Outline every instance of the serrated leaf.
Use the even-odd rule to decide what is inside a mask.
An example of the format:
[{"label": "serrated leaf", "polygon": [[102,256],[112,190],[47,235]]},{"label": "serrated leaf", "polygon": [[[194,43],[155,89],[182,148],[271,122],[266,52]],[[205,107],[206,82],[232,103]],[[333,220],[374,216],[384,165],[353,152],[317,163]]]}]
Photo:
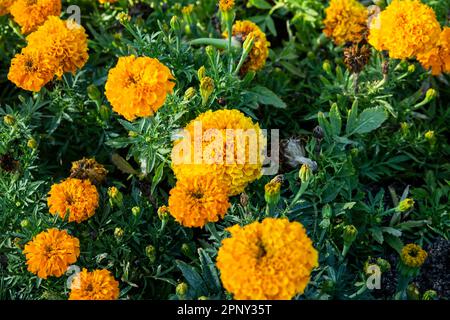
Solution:
[{"label": "serrated leaf", "polygon": [[402,232],[401,231],[396,229],[392,227],[383,227],[381,228],[383,232],[390,234],[394,236],[400,237],[402,234]]},{"label": "serrated leaf", "polygon": [[155,171],[155,173],[152,179],[151,193],[153,194],[157,185],[158,185],[161,180],[163,176],[164,162],[160,163],[162,164],[159,164]]},{"label": "serrated leaf", "polygon": [[380,244],[382,244],[384,241],[384,239],[382,231],[380,228],[372,228],[368,230],[371,232],[371,233],[374,239]]},{"label": "serrated leaf", "polygon": [[277,95],[272,91],[265,87],[261,86],[255,86],[251,91],[257,95],[258,102],[265,105],[271,105],[277,108],[286,108],[287,106],[285,102]]},{"label": "serrated leaf", "polygon": [[388,245],[389,245],[400,254],[404,245],[400,238],[388,234],[386,235],[385,236],[385,240]]},{"label": "serrated leaf", "polygon": [[208,295],[207,289],[204,284],[203,278],[200,275],[195,269],[195,268],[180,260],[176,260],[175,263],[182,273],[188,284],[190,289],[194,291],[195,296],[204,295]]},{"label": "serrated leaf", "polygon": [[256,7],[256,8],[261,9],[271,9],[272,6],[267,1],[263,0],[249,0],[249,3]]},{"label": "serrated leaf", "polygon": [[366,109],[359,115],[358,119],[357,124],[350,134],[350,135],[355,134],[361,134],[370,132],[380,127],[383,122],[387,119],[387,115],[383,107],[375,107]]},{"label": "serrated leaf", "polygon": [[340,135],[341,128],[342,124],[342,121],[340,113],[338,107],[336,103],[333,103],[330,110],[329,116],[332,133],[333,135],[338,136]]},{"label": "serrated leaf", "polygon": [[220,292],[221,288],[221,284],[215,265],[208,254],[204,251],[206,250],[200,248],[198,251],[202,271],[203,279],[204,277],[206,283],[210,289],[214,292]]},{"label": "serrated leaf", "polygon": [[332,135],[332,130],[331,125],[327,119],[326,118],[324,113],[323,112],[319,112],[318,115],[318,120],[319,124],[322,128],[324,130],[325,136],[326,137],[330,138]]}]

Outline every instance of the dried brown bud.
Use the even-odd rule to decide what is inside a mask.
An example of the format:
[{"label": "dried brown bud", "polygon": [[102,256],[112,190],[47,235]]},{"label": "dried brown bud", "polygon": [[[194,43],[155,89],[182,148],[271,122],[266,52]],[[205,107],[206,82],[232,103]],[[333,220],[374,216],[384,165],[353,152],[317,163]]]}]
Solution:
[{"label": "dried brown bud", "polygon": [[344,50],[344,63],[349,70],[353,73],[360,73],[368,62],[370,58],[370,50],[368,45],[363,45],[355,44],[345,49]]}]

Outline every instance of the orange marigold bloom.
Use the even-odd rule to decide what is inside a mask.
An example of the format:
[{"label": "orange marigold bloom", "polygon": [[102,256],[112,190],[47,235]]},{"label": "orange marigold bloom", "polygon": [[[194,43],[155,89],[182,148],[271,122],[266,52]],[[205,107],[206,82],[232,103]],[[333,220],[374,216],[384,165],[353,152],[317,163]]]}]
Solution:
[{"label": "orange marigold bloom", "polygon": [[119,296],[119,282],[115,280],[111,272],[105,269],[89,272],[87,269],[83,268],[83,270],[75,276],[71,284],[71,291],[69,296],[69,300],[117,300]]},{"label": "orange marigold bloom", "polygon": [[66,230],[60,230],[53,228],[40,233],[31,241],[26,244],[23,251],[27,260],[28,270],[33,273],[38,275],[39,278],[45,279],[49,276],[61,277],[66,271],[68,266],[76,262],[80,252],[78,239],[69,235]]},{"label": "orange marigold bloom", "polygon": [[433,9],[417,0],[393,0],[389,6],[370,22],[369,31],[368,42],[376,49],[380,51],[388,49],[390,58],[399,59],[406,59],[414,57],[419,54],[431,50],[438,41],[441,29]]},{"label": "orange marigold bloom", "polygon": [[310,274],[313,269],[318,266],[318,254],[300,222],[290,222],[286,219],[267,218],[260,222],[255,222],[243,227],[235,225],[227,229],[232,237],[223,240],[217,256],[217,266],[220,271],[222,283],[225,289],[234,295],[234,299],[243,300],[286,300],[303,293],[310,279]]},{"label": "orange marigold bloom", "polygon": [[[245,73],[248,71],[257,71],[263,68],[266,62],[269,52],[270,42],[267,41],[265,33],[254,23],[245,19],[244,21],[236,21],[232,29],[232,35],[237,38],[243,43],[249,36],[254,37],[254,42],[251,50],[248,56],[241,69],[241,72]],[[228,33],[226,31],[222,34],[226,38],[228,37]]]},{"label": "orange marigold bloom", "polygon": [[226,186],[223,182],[212,175],[201,175],[197,176],[190,176],[178,181],[175,187],[170,191],[169,204],[169,212],[178,222],[187,227],[202,227],[209,222],[216,222],[225,215],[228,209],[229,205]]},{"label": "orange marigold bloom", "polygon": [[60,78],[66,72],[75,73],[77,69],[81,69],[88,60],[88,53],[87,36],[84,28],[72,20],[63,21],[58,17],[52,16],[47,19],[47,21],[34,32],[27,37],[28,47],[36,48],[42,52],[44,52],[58,62],[54,73]]},{"label": "orange marigold bloom", "polygon": [[136,57],[132,55],[127,57],[120,57],[116,66],[110,70],[105,87],[105,94],[111,104],[114,111],[124,116],[127,120],[131,121],[138,117],[145,117],[152,116],[164,103],[168,93],[172,93],[175,85],[173,76],[168,68],[156,59],[147,57]]},{"label": "orange marigold bloom", "polygon": [[41,51],[27,48],[24,48],[21,53],[16,55],[12,60],[8,75],[8,79],[17,86],[23,89],[36,92],[40,91],[42,87],[46,85],[53,78],[56,61]]},{"label": "orange marigold bloom", "polygon": [[10,8],[14,2],[16,0],[0,0],[0,16],[8,14],[10,12]]},{"label": "orange marigold bloom", "polygon": [[438,43],[434,48],[429,51],[417,55],[417,60],[421,63],[423,67],[427,69],[431,68],[431,73],[434,75],[439,75],[443,73],[450,73],[450,27],[444,27],[440,35],[440,39]]},{"label": "orange marigold bloom", "polygon": [[364,38],[367,27],[368,11],[362,4],[355,0],[331,0],[329,7],[325,9],[326,17],[324,21],[325,27],[323,31],[326,36],[332,38],[337,45],[342,45],[347,42],[351,42],[355,43],[359,42]]},{"label": "orange marigold bloom", "polygon": [[59,16],[61,13],[61,0],[16,0],[10,8],[10,12],[13,17],[14,21],[21,26],[21,31],[23,34],[27,34],[37,29],[37,27],[43,24],[49,16]]},{"label": "orange marigold bloom", "polygon": [[186,127],[179,140],[175,141],[172,153],[172,168],[177,178],[181,180],[186,176],[204,174],[213,175],[225,181],[230,196],[236,195],[242,192],[248,184],[259,178],[261,174],[262,164],[264,159],[263,154],[265,143],[260,127],[238,110],[222,110],[214,111],[209,110],[190,122]]},{"label": "orange marigold bloom", "polygon": [[50,213],[54,215],[58,214],[62,218],[64,219],[68,213],[68,221],[71,222],[75,221],[79,223],[93,216],[98,206],[99,196],[96,187],[88,180],[82,180],[74,178],[68,178],[60,183],[52,185],[47,201]]}]

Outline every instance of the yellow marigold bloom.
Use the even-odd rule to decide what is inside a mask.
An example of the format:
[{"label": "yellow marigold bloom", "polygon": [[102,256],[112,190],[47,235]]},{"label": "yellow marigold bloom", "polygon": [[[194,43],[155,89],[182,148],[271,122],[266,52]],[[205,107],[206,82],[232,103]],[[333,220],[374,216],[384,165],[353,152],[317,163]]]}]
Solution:
[{"label": "yellow marigold bloom", "polygon": [[323,31],[326,36],[332,38],[337,45],[342,45],[348,42],[358,43],[365,37],[367,27],[368,11],[362,4],[355,0],[331,0],[329,7],[325,9],[326,17],[324,21],[325,27]]},{"label": "yellow marigold bloom", "polygon": [[423,265],[427,257],[427,252],[425,251],[418,245],[412,243],[404,246],[401,252],[401,259],[403,263],[407,266],[414,268],[417,268]]},{"label": "yellow marigold bloom", "polygon": [[119,0],[99,0],[99,3],[103,4],[108,3],[114,3],[118,1]]},{"label": "yellow marigold bloom", "polygon": [[227,229],[231,232],[231,237],[223,240],[217,256],[217,266],[220,270],[222,283],[225,289],[234,295],[234,299],[245,300],[286,300],[303,293],[310,279],[311,270],[318,266],[318,254],[307,235],[303,226],[297,222],[290,222],[286,219],[265,218],[262,222],[255,222],[243,227],[236,225]]},{"label": "yellow marigold bloom", "polygon": [[60,78],[66,72],[75,73],[77,69],[80,69],[84,66],[88,59],[87,35],[84,28],[72,20],[65,21],[56,16],[52,16],[47,19],[45,23],[27,37],[28,47],[35,48],[40,51],[45,53],[50,57],[58,62],[54,73]]},{"label": "yellow marigold bloom", "polygon": [[228,187],[229,196],[237,195],[242,192],[247,185],[260,177],[264,158],[262,154],[265,144],[260,127],[238,110],[223,110],[213,111],[209,110],[190,122],[186,127],[181,138],[175,142],[172,152],[172,167],[176,176],[180,180],[186,176],[202,174],[209,174],[223,179]]},{"label": "yellow marigold bloom", "polygon": [[164,103],[168,94],[173,92],[175,84],[172,80],[174,79],[169,69],[156,59],[145,57],[136,57],[132,55],[127,57],[120,57],[116,66],[109,71],[108,79],[105,86],[105,94],[111,104],[114,111],[120,114],[130,121],[134,120],[137,117],[145,117],[152,116]]},{"label": "yellow marigold bloom", "polygon": [[186,177],[178,181],[175,187],[170,191],[169,204],[169,212],[178,222],[187,227],[202,227],[209,222],[216,222],[225,215],[228,209],[229,205],[226,185],[220,180],[213,175],[198,175]]},{"label": "yellow marigold bloom", "polygon": [[443,73],[450,73],[450,27],[444,27],[440,35],[439,43],[433,48],[425,53],[421,53],[417,55],[417,59],[422,65],[426,69],[431,69],[431,73],[434,75],[439,75]]},{"label": "yellow marigold bloom", "polygon": [[37,92],[50,81],[51,81],[54,75],[54,70],[56,65],[56,61],[44,53],[39,50],[34,50],[26,47],[21,53],[16,55],[12,60],[8,75],[8,79],[17,86],[25,90]]},{"label": "yellow marigold bloom", "polygon": [[68,214],[68,221],[71,222],[75,221],[79,223],[89,218],[94,215],[97,208],[98,207],[99,197],[96,187],[88,180],[82,180],[74,178],[68,178],[60,183],[52,185],[47,202],[49,208],[49,212],[54,215],[58,214],[63,220]]},{"label": "yellow marigold bloom", "polygon": [[410,198],[405,198],[407,199],[402,200],[397,207],[397,211],[401,212],[405,212],[413,208],[414,204],[414,200]]},{"label": "yellow marigold bloom", "polygon": [[235,5],[235,1],[233,0],[220,0],[219,3],[219,7],[222,12],[224,12],[229,11],[233,9]]},{"label": "yellow marigold bloom", "polygon": [[380,51],[388,49],[390,58],[401,59],[406,59],[414,57],[419,54],[431,50],[439,40],[440,30],[440,26],[437,20],[433,9],[417,0],[393,0],[391,4],[374,19],[371,22],[368,40],[370,44]]},{"label": "yellow marigold bloom", "polygon": [[[267,41],[266,36],[255,23],[247,20],[242,21],[236,21],[232,29],[232,35],[237,38],[243,43],[249,36],[254,37],[254,42],[251,50],[248,56],[241,69],[241,72],[245,73],[248,71],[257,71],[263,68],[266,62],[267,58],[269,54],[269,50],[270,42]],[[226,31],[222,34],[226,38],[228,37],[228,33]]]},{"label": "yellow marigold bloom", "polygon": [[71,291],[69,296],[69,300],[117,300],[119,296],[119,282],[115,280],[115,279],[111,272],[105,269],[91,271],[90,273],[87,269],[83,268],[83,270],[75,276],[71,284]]},{"label": "yellow marigold bloom", "polygon": [[39,278],[45,279],[49,276],[61,277],[67,270],[68,266],[76,262],[80,252],[78,239],[69,235],[66,230],[60,230],[53,228],[40,233],[25,245],[24,252],[27,261],[28,269],[32,273],[37,274]]},{"label": "yellow marigold bloom", "polygon": [[0,16],[8,14],[10,12],[10,8],[14,2],[16,0],[0,0]]},{"label": "yellow marigold bloom", "polygon": [[16,0],[10,8],[10,12],[13,17],[14,21],[21,26],[21,31],[23,34],[27,34],[35,30],[46,21],[48,17],[53,16],[59,16],[61,13],[61,0]]},{"label": "yellow marigold bloom", "polygon": [[190,4],[182,8],[182,14],[189,15],[193,12],[194,6],[193,4]]},{"label": "yellow marigold bloom", "polygon": [[72,162],[72,166],[70,172],[71,173],[70,177],[84,180],[86,179],[90,180],[93,184],[98,185],[104,182],[105,179],[108,172],[103,165],[99,164],[94,158],[84,158],[78,161]]}]

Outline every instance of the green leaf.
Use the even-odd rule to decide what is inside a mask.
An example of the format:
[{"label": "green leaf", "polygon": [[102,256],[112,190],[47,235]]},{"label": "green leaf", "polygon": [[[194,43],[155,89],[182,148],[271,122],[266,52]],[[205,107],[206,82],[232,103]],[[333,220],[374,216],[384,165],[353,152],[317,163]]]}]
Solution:
[{"label": "green leaf", "polygon": [[333,135],[338,136],[340,135],[341,128],[342,124],[342,121],[340,113],[338,107],[336,103],[333,103],[329,114],[330,122],[332,133]]},{"label": "green leaf", "polygon": [[375,227],[375,228],[368,229],[371,233],[374,239],[380,244],[382,244],[384,241],[384,239],[382,231],[380,228]]},{"label": "green leaf", "polygon": [[162,179],[164,166],[164,162],[162,162],[157,168],[155,172],[155,174],[152,179],[152,183],[151,192],[153,194],[156,187]]},{"label": "green leaf", "polygon": [[401,254],[401,251],[404,245],[400,238],[387,234],[385,236],[385,240],[388,245],[389,245],[400,254]]},{"label": "green leaf", "polygon": [[346,127],[346,134],[348,134],[352,132],[355,128],[357,126],[358,110],[358,101],[356,98],[352,105],[352,107],[348,112],[347,122]]},{"label": "green leaf", "polygon": [[200,248],[198,250],[202,272],[203,278],[204,278],[206,283],[210,289],[214,292],[220,292],[221,290],[221,284],[215,265],[208,254],[204,251],[206,250]]},{"label": "green leaf", "polygon": [[387,233],[397,237],[399,237],[403,234],[402,233],[401,231],[396,229],[392,227],[383,227],[381,228],[384,233]]},{"label": "green leaf", "polygon": [[258,102],[265,105],[271,105],[277,108],[286,108],[287,106],[285,102],[281,100],[281,98],[272,91],[265,87],[261,86],[256,86],[250,91],[257,95]]},{"label": "green leaf", "polygon": [[249,3],[259,9],[271,9],[272,6],[267,1],[263,0],[249,0]]},{"label": "green leaf", "polygon": [[383,122],[387,119],[387,115],[383,107],[375,107],[366,109],[362,112],[358,118],[357,124],[350,134],[361,134],[370,132],[380,127]]},{"label": "green leaf", "polygon": [[187,282],[189,286],[189,288],[193,290],[195,295],[197,296],[202,295],[208,295],[208,291],[204,284],[203,278],[200,275],[195,269],[195,268],[180,260],[176,260],[175,263],[182,273]]},{"label": "green leaf", "polygon": [[319,112],[318,115],[318,120],[319,124],[322,128],[324,130],[325,136],[326,137],[331,138],[332,136],[332,128],[330,123],[326,118],[324,113],[323,112]]}]

